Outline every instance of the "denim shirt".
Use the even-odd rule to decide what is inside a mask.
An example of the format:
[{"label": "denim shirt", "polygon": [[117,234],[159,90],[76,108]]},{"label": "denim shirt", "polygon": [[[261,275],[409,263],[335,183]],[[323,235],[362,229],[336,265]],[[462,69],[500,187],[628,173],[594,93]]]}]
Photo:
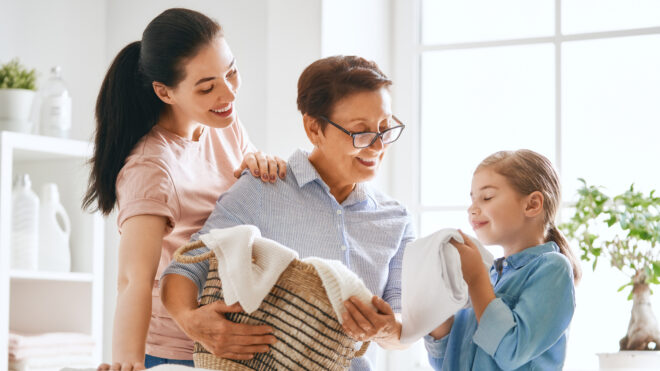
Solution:
[{"label": "denim shirt", "polygon": [[575,301],[572,266],[553,241],[521,251],[506,258],[497,259],[489,271],[496,297],[488,305],[478,323],[473,308],[463,309],[456,313],[450,334],[436,341],[428,335],[424,338],[429,360],[435,370],[561,370],[565,359],[568,327],[574,313]]},{"label": "denim shirt", "polygon": [[[339,204],[308,159],[308,153],[298,149],[288,160],[286,179],[270,184],[251,176],[242,176],[227,192],[220,196],[212,213],[201,230],[192,236],[193,240],[215,228],[224,228],[242,224],[250,224],[258,227],[263,237],[274,240],[298,252],[301,259],[312,256],[341,261],[361,278],[369,290],[389,303],[395,313],[401,311],[401,274],[402,258],[405,245],[414,239],[414,231],[409,213],[401,204],[376,190],[366,183],[358,183],[346,200]],[[208,270],[208,261],[194,264],[184,264],[173,261],[162,275],[179,274],[191,279],[202,292]],[[351,371],[371,369],[370,362],[364,357],[352,360]],[[205,248],[191,251],[190,255],[197,255],[209,250]]]}]

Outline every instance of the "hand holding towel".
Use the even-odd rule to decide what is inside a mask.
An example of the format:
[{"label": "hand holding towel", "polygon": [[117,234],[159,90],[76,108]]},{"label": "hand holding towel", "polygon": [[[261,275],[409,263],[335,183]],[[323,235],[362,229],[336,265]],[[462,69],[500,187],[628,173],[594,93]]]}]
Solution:
[{"label": "hand holding towel", "polygon": [[[463,239],[456,229],[442,229],[428,236],[416,240],[408,244],[405,249],[402,266],[402,326],[401,343],[412,343],[427,334],[445,321],[459,310],[467,305],[469,298],[467,285],[463,278],[459,253],[455,247],[448,242],[453,238],[463,244]],[[470,238],[478,247],[485,265],[488,269],[493,264],[493,257],[477,239],[470,236]]]},{"label": "hand holding towel", "polygon": [[343,304],[344,301],[348,300],[351,296],[355,296],[367,305],[376,309],[371,302],[373,295],[358,276],[340,261],[310,257],[302,261],[313,265],[317,271],[322,282],[334,311],[337,316],[339,323],[343,323],[343,319],[342,315],[346,310]]}]

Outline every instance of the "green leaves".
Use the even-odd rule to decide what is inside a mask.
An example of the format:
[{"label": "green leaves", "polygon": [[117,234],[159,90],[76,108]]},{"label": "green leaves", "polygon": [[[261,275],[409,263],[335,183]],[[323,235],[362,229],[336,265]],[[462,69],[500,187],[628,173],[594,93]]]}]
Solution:
[{"label": "green leaves", "polygon": [[630,277],[630,282],[619,288],[619,291],[636,282],[641,281],[651,284],[660,284],[660,250],[658,246],[660,239],[660,197],[655,197],[655,189],[646,195],[634,189],[634,185],[621,194],[611,197],[603,193],[599,187],[588,185],[585,180],[580,178],[582,185],[578,191],[579,197],[575,205],[575,213],[568,222],[558,226],[568,238],[577,243],[582,253],[581,260],[592,261],[594,270],[600,257],[608,259],[611,265]]},{"label": "green leaves", "polygon": [[16,58],[1,66],[0,67],[0,89],[21,89],[36,90],[36,69],[28,70],[22,65],[17,58]]}]

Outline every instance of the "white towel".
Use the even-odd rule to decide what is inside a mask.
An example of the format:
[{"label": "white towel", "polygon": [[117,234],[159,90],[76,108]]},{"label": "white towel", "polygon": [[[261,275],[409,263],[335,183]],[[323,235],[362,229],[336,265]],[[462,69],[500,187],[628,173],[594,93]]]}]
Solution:
[{"label": "white towel", "polygon": [[[402,326],[401,343],[412,343],[430,332],[468,304],[469,297],[467,284],[463,279],[461,267],[460,256],[456,248],[448,242],[452,238],[463,243],[463,239],[456,229],[442,229],[428,236],[415,240],[406,246],[403,258],[402,271]],[[480,251],[483,262],[489,269],[493,262],[493,257],[476,238],[468,237],[476,244]]]},{"label": "white towel", "polygon": [[8,369],[18,371],[43,370],[51,370],[58,371],[65,367],[93,367],[96,363],[92,354],[86,355],[56,355],[45,357],[33,357],[20,360],[9,360],[8,365]]},{"label": "white towel", "polygon": [[375,309],[371,301],[373,295],[358,276],[340,261],[310,257],[302,261],[313,265],[317,271],[325,289],[339,322],[343,323],[342,314],[346,311],[343,302],[352,296],[359,298],[362,302]]},{"label": "white towel", "polygon": [[200,236],[200,240],[215,253],[218,263],[218,274],[222,283],[225,302],[229,305],[239,302],[245,312],[252,313],[258,308],[281,274],[298,255],[296,252],[270,239],[262,238],[258,228],[251,225],[240,225],[234,227],[222,229],[213,229],[207,234]]},{"label": "white towel", "polygon": [[20,360],[31,357],[46,357],[70,355],[91,355],[94,351],[95,343],[91,336],[86,334],[72,333],[49,333],[30,335],[10,332],[8,342],[8,355],[10,360]]},{"label": "white towel", "polygon": [[8,341],[9,349],[16,349],[39,346],[50,346],[54,345],[58,346],[69,345],[89,345],[93,346],[95,342],[91,336],[87,334],[66,332],[59,332],[36,334],[26,334],[10,331]]}]

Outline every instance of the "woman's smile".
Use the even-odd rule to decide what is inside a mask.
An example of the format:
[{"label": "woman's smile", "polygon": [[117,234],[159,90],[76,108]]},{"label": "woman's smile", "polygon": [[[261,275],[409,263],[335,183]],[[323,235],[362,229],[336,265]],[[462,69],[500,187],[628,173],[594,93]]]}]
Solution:
[{"label": "woman's smile", "polygon": [[356,157],[357,161],[361,164],[367,167],[372,168],[376,167],[378,163],[379,158],[368,159],[366,158]]},{"label": "woman's smile", "polygon": [[232,115],[233,111],[233,105],[234,104],[230,103],[225,106],[221,108],[217,108],[209,110],[214,114],[222,118],[230,117]]}]

